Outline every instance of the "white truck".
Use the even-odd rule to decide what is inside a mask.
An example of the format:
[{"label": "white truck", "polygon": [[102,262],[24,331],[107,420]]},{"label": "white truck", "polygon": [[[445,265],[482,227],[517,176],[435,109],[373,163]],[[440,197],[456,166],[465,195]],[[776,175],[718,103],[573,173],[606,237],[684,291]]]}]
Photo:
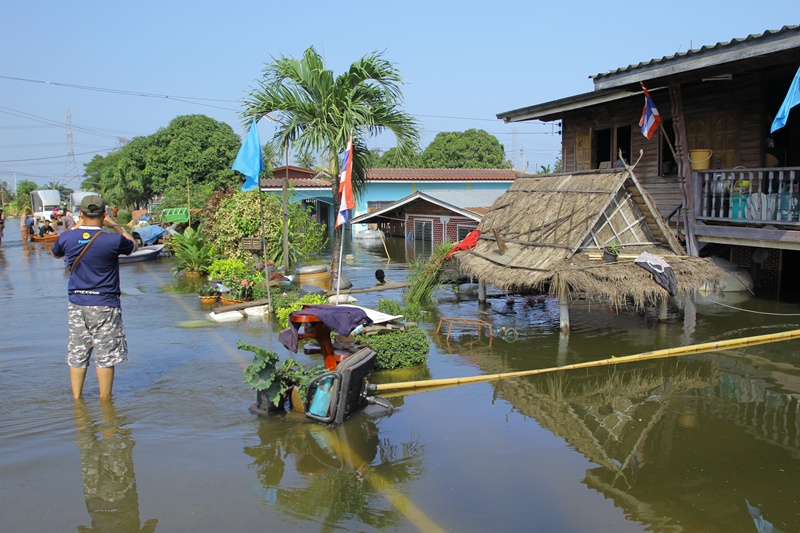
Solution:
[{"label": "white truck", "polygon": [[93,195],[98,195],[100,194],[95,192],[89,191],[77,191],[70,194],[70,198],[69,205],[70,211],[77,217],[81,202],[86,196]]},{"label": "white truck", "polygon": [[52,220],[51,212],[53,208],[61,205],[61,196],[59,190],[35,190],[30,192],[31,206],[35,223],[37,224],[46,220]]}]

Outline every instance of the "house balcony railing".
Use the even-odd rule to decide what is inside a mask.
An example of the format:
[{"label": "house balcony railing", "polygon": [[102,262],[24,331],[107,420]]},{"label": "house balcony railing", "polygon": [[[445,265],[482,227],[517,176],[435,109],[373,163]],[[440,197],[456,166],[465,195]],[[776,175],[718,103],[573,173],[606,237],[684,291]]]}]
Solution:
[{"label": "house balcony railing", "polygon": [[725,223],[735,225],[770,225],[787,229],[800,229],[800,167],[777,167],[773,168],[747,168],[698,170],[692,171],[695,219],[707,223]]}]

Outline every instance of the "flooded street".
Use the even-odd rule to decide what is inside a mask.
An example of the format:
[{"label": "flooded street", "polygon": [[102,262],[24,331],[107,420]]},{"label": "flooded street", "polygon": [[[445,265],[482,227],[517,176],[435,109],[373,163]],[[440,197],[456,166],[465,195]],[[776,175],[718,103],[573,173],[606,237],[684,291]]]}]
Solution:
[{"label": "flooded street", "polygon": [[[12,219],[0,250],[0,391],[0,467],[1,531],[207,532],[230,531],[348,531],[765,532],[765,522],[786,533],[800,531],[800,341],[796,340],[713,353],[384,396],[395,406],[393,415],[372,419],[358,414],[339,427],[324,427],[294,413],[262,418],[247,412],[256,395],[241,380],[250,352],[236,350],[237,339],[290,356],[277,339],[278,330],[259,317],[219,324],[207,321],[189,282],[173,276],[170,258],[122,266],[123,311],[130,361],[117,367],[113,402],[99,403],[94,369],[88,372],[83,401],[72,402],[66,363],[66,268],[49,254],[49,244],[21,243]],[[628,355],[661,348],[800,329],[800,305],[750,299],[733,304],[753,313],[698,300],[696,322],[685,323],[678,309],[671,309],[669,324],[658,324],[654,312],[617,314],[604,307],[576,302],[572,309],[572,331],[567,340],[558,333],[558,305],[552,300],[494,297],[484,310],[474,300],[447,287],[438,292],[438,312],[422,324],[432,343],[426,367],[373,375],[376,382],[468,376],[526,370]],[[354,256],[343,268],[356,287],[373,286],[375,268],[384,268],[390,281],[403,281],[406,266],[402,258],[387,263],[383,247],[352,244],[344,250]],[[472,327],[455,327],[450,339],[435,333],[439,317],[475,318],[518,330],[519,339],[489,338]],[[359,294],[357,304],[374,308],[381,297],[401,299],[397,290]],[[321,356],[296,355],[305,365],[321,364]],[[402,257],[403,243],[392,242],[391,254]]]}]

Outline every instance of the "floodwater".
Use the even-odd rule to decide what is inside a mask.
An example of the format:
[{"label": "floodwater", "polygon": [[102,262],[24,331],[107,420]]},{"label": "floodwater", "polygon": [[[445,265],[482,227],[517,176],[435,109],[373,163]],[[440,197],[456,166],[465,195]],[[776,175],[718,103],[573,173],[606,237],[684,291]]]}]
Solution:
[{"label": "floodwater", "polygon": [[[294,413],[262,418],[247,412],[255,396],[241,380],[248,353],[236,350],[236,340],[262,345],[288,356],[268,322],[258,318],[219,324],[208,322],[187,282],[172,276],[169,258],[122,266],[123,307],[131,360],[117,368],[113,402],[99,402],[94,370],[88,374],[84,401],[72,402],[65,361],[67,272],[44,244],[21,244],[11,221],[0,251],[0,498],[2,531],[193,532],[244,531],[378,531],[715,532],[800,531],[800,376],[797,340],[699,355],[384,396],[396,407],[392,415],[372,419],[357,415],[336,429],[315,424]],[[430,361],[423,369],[375,375],[376,382],[467,376],[542,368],[701,342],[783,331],[800,327],[800,306],[751,299],[722,306],[700,299],[695,321],[684,321],[678,309],[671,309],[669,324],[658,325],[653,313],[615,313],[601,306],[574,305],[570,337],[559,336],[557,306],[550,300],[491,298],[489,308],[480,310],[467,291],[440,290],[438,311],[422,324],[431,339]],[[372,286],[374,269],[383,267],[391,281],[402,281],[405,269],[403,243],[391,242],[392,261],[387,263],[383,246],[350,244],[344,250],[354,256],[344,269],[356,286]],[[449,340],[435,332],[439,317],[475,318],[519,331],[514,343],[468,327],[455,327]],[[380,296],[399,299],[400,293],[358,295],[359,304],[374,308]],[[322,362],[301,352],[297,358],[310,365]]]}]

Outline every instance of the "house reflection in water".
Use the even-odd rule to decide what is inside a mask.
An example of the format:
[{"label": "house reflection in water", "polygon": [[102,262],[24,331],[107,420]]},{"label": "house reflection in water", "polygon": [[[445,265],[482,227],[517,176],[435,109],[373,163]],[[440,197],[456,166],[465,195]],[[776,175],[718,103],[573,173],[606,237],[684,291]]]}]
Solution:
[{"label": "house reflection in water", "polygon": [[698,527],[706,531],[735,531],[747,523],[774,524],[775,530],[797,523],[796,478],[800,464],[800,420],[799,393],[779,391],[764,372],[737,362],[724,369],[718,365],[727,363],[709,356],[602,370],[584,374],[552,375],[546,378],[497,382],[497,395],[512,403],[519,412],[532,418],[599,466],[587,471],[583,483],[614,501],[629,518],[660,531],[687,531]]}]

